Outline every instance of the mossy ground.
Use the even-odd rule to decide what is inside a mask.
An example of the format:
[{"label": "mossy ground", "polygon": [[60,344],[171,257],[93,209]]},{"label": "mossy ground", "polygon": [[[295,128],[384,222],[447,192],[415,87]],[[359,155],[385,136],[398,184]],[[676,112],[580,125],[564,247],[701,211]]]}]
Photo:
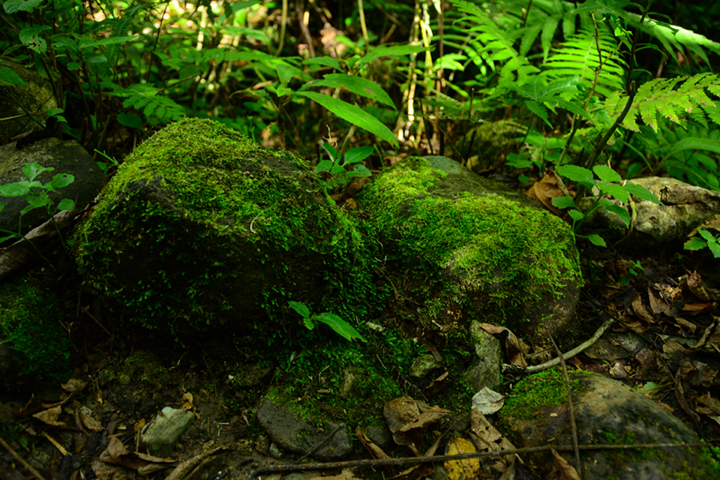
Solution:
[{"label": "mossy ground", "polygon": [[23,361],[18,373],[20,377],[30,377],[34,380],[66,380],[71,352],[71,344],[66,331],[61,326],[64,319],[63,312],[57,297],[29,278],[19,277],[0,285],[0,330],[3,342],[22,355]]}]

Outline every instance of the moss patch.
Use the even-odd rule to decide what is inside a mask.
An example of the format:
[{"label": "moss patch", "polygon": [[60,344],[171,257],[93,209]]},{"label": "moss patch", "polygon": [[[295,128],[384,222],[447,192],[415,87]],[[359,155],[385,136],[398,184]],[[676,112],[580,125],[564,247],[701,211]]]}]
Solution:
[{"label": "moss patch", "polygon": [[459,171],[460,166],[443,157],[412,158],[406,160],[389,170],[363,191],[360,197],[361,204],[371,215],[376,225],[392,268],[412,271],[417,284],[422,284],[427,292],[412,291],[415,297],[435,301],[426,304],[430,316],[443,313],[449,306],[457,305],[470,317],[491,313],[496,314],[498,321],[521,317],[528,304],[541,302],[547,295],[560,296],[562,289],[574,282],[581,283],[581,274],[573,238],[569,227],[560,219],[531,205],[528,199],[509,193],[498,194],[494,187]]},{"label": "moss patch", "polygon": [[21,361],[18,373],[19,377],[28,377],[32,375],[33,380],[43,380],[49,378],[56,380],[66,380],[62,375],[67,373],[71,345],[66,332],[61,328],[62,312],[57,297],[53,294],[44,290],[29,278],[18,278],[0,285],[0,332],[4,343],[20,354]]},{"label": "moss patch", "polygon": [[97,207],[71,238],[80,270],[94,287],[119,301],[134,320],[151,327],[187,325],[202,330],[205,325],[231,322],[238,327],[261,328],[269,319],[282,320],[289,300],[305,301],[315,311],[323,309],[349,315],[354,298],[376,299],[371,276],[375,247],[363,232],[364,226],[356,219],[327,201],[308,165],[290,153],[264,149],[237,132],[210,120],[189,119],[166,127],[134,151],[102,193]]}]

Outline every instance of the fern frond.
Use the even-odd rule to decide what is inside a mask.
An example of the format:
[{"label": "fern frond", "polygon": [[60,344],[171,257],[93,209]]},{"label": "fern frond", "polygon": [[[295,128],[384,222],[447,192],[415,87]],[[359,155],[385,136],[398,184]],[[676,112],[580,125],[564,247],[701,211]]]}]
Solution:
[{"label": "fern frond", "polygon": [[[589,28],[583,28],[579,34],[573,36],[558,48],[554,50],[546,64],[546,73],[553,78],[566,78],[576,76],[590,89],[594,81],[596,69],[602,64],[595,89],[596,92],[604,96],[609,96],[615,91],[623,89],[623,78],[625,71],[625,64],[617,55],[617,43],[607,27],[599,28],[599,38],[597,42],[593,30]],[[598,43],[600,48],[601,60],[598,54]]]},{"label": "fern frond", "polygon": [[[638,90],[632,105],[622,124],[626,128],[637,132],[641,131],[637,122],[637,116],[641,118],[642,122],[656,131],[658,130],[658,113],[663,117],[676,124],[684,126],[689,116],[704,126],[708,126],[708,119],[713,123],[720,125],[720,112],[715,102],[706,92],[720,98],[720,76],[710,73],[704,73],[689,77],[678,77],[670,79],[655,79],[645,83]],[[628,97],[621,97],[618,91],[607,100],[606,109],[611,117],[616,118],[624,108]]]},{"label": "fern frond", "polygon": [[481,57],[483,53],[488,54],[489,59],[493,62],[503,63],[500,73],[500,81],[526,83],[529,76],[536,74],[539,70],[530,64],[526,57],[520,54],[513,46],[520,32],[516,31],[507,32],[499,27],[488,14],[475,5],[463,0],[452,0],[460,11],[466,14],[460,21],[475,22],[475,26],[465,28],[464,33],[474,33],[474,39],[481,48],[476,51]]},{"label": "fern frond", "polygon": [[146,119],[166,123],[179,120],[185,116],[184,108],[169,98],[159,95],[159,89],[151,85],[143,84],[135,84],[123,89],[119,87],[109,95],[124,97],[123,108],[134,108],[139,111],[142,111]]}]

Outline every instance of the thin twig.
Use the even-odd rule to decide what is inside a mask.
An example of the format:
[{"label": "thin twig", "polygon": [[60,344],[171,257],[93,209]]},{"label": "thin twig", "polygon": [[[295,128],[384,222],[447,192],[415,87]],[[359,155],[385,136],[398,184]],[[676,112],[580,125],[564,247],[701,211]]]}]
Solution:
[{"label": "thin twig", "polygon": [[574,411],[571,396],[571,390],[569,378],[565,361],[564,361],[562,353],[554,340],[554,339],[550,332],[546,328],[546,332],[558,356],[562,369],[566,387],[568,406],[568,411],[570,422],[572,438],[572,443],[574,451],[577,471],[578,475],[582,478],[580,457],[579,455],[577,429],[574,415]]},{"label": "thin twig", "polygon": [[[310,471],[359,467],[402,466],[415,465],[428,462],[443,462],[451,460],[460,460],[489,457],[514,455],[526,453],[549,452],[552,447],[557,451],[574,451],[573,446],[553,446],[548,445],[544,446],[498,451],[450,455],[407,457],[394,459],[360,460],[299,465],[295,464],[269,466],[260,468],[251,472],[248,476],[248,480],[252,479],[261,474],[294,472],[295,471]],[[620,450],[674,448],[709,448],[713,443],[676,444],[650,444],[628,445],[578,445],[578,450]]]},{"label": "thin twig", "polygon": [[336,427],[324,440],[319,443],[299,459],[297,462],[297,464],[312,454],[325,444],[338,432],[340,428],[345,427],[342,423]]},{"label": "thin twig", "polygon": [[35,477],[39,480],[45,480],[36,469],[35,469],[23,459],[19,456],[17,454],[0,436],[0,444],[12,455],[14,459],[20,463]]}]

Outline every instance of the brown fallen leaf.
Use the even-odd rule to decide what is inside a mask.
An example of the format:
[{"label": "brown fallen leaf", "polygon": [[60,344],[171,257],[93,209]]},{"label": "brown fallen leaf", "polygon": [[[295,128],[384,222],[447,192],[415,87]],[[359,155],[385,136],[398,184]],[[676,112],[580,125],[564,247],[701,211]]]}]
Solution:
[{"label": "brown fallen leaf", "polygon": [[564,458],[560,456],[554,448],[550,447],[557,466],[563,479],[566,480],[581,480],[579,475],[576,469],[568,462]]},{"label": "brown fallen leaf", "polygon": [[570,195],[562,180],[552,171],[548,171],[542,179],[534,184],[529,190],[525,192],[525,195],[538,201],[547,209],[554,214],[561,217],[563,216],[563,211],[559,209],[551,203],[554,198]]},{"label": "brown fallen leaf", "polygon": [[506,355],[506,360],[509,364],[525,368],[528,364],[524,356],[528,353],[530,349],[522,340],[518,339],[512,331],[504,327],[483,323],[481,328],[492,335],[504,337],[504,343]]},{"label": "brown fallen leaf", "polygon": [[[479,452],[485,452],[507,450],[511,450],[515,449],[514,445],[501,434],[486,418],[479,410],[472,408],[470,414],[471,426],[469,434],[472,441]],[[496,460],[492,467],[499,472],[505,472],[514,460],[515,456],[503,456]]]},{"label": "brown fallen leaf", "polygon": [[[455,460],[447,461],[443,464],[450,480],[468,480],[475,479],[480,469],[480,458],[470,458],[472,459]],[[447,443],[445,455],[453,455],[469,453],[477,453],[473,443],[463,438],[453,438]]]},{"label": "brown fallen leaf", "polygon": [[648,323],[654,323],[654,318],[643,305],[641,296],[637,295],[632,302],[632,307],[635,314],[642,320]]},{"label": "brown fallen leaf", "polygon": [[72,429],[69,425],[59,420],[59,417],[62,412],[62,406],[60,405],[55,406],[55,407],[47,409],[32,415],[32,417],[37,419],[46,424],[51,426],[66,429]]},{"label": "brown fallen leaf", "polygon": [[373,442],[358,428],[356,432],[356,436],[361,443],[369,452],[371,456],[375,459],[389,459],[390,457],[378,446]]}]

